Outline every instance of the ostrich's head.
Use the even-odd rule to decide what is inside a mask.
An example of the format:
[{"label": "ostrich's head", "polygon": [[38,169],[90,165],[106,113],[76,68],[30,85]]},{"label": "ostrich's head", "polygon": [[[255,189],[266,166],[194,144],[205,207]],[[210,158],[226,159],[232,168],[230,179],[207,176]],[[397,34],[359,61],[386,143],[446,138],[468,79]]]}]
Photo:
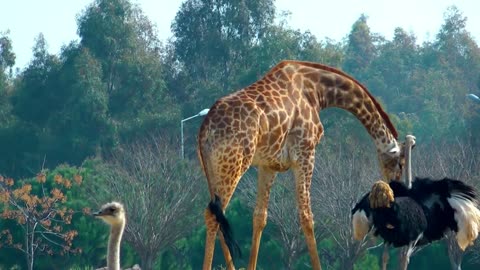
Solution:
[{"label": "ostrich's head", "polygon": [[94,216],[101,219],[108,224],[112,226],[115,225],[125,224],[125,212],[124,208],[122,204],[117,202],[109,202],[111,203],[104,204],[99,211],[93,213]]}]

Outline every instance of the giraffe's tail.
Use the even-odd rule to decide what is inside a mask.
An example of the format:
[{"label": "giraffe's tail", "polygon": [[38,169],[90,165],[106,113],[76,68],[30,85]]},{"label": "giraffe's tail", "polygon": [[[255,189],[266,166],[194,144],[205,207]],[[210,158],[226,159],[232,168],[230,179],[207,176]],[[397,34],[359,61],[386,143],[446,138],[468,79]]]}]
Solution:
[{"label": "giraffe's tail", "polygon": [[232,258],[237,256],[241,257],[241,252],[240,248],[238,244],[234,239],[233,235],[233,231],[232,231],[229,223],[223,212],[221,202],[219,197],[216,194],[215,197],[208,205],[208,210],[214,215],[219,225],[220,230],[224,238],[226,244],[231,254]]}]

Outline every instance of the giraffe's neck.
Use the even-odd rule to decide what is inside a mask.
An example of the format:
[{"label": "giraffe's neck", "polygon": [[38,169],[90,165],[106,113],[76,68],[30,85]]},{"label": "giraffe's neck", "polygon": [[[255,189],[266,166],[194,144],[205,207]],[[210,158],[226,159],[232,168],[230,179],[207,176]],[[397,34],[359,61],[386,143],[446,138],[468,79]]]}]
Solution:
[{"label": "giraffe's neck", "polygon": [[344,90],[334,87],[324,87],[321,94],[323,101],[319,110],[330,107],[335,107],[347,110],[355,116],[362,124],[373,139],[377,148],[381,152],[385,152],[397,145],[397,142],[394,135],[385,122],[385,120],[374,103],[374,102],[361,88],[354,84],[350,89]]},{"label": "giraffe's neck", "polygon": [[303,79],[301,88],[304,95],[311,101],[316,100],[316,105],[319,111],[329,107],[335,107],[347,110],[355,116],[361,122],[373,139],[378,150],[383,153],[387,152],[398,146],[396,139],[397,133],[390,120],[379,104],[363,85],[354,79],[340,71],[335,69],[319,65],[307,68],[300,69],[298,73]]},{"label": "giraffe's neck", "polygon": [[109,241],[108,248],[107,269],[110,270],[120,270],[120,253],[121,241],[125,225],[124,221],[123,223],[117,224],[111,226]]}]

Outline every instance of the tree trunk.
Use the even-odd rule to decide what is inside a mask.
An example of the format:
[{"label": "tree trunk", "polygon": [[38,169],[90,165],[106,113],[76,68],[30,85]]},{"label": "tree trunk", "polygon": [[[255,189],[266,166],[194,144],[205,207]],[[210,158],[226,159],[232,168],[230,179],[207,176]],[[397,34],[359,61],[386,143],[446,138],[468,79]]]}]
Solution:
[{"label": "tree trunk", "polygon": [[294,254],[290,253],[291,255],[286,257],[288,258],[285,260],[286,268],[288,270],[292,270],[294,269],[293,265],[294,267],[294,259],[292,255]]},{"label": "tree trunk", "polygon": [[[149,252],[145,252],[144,254],[140,256],[141,262],[141,266],[140,264],[141,269],[145,269],[150,270],[148,269],[153,269],[153,268],[155,261],[155,257],[150,254]],[[163,262],[163,257],[162,260]]]},{"label": "tree trunk", "polygon": [[351,257],[350,254],[346,254],[342,255],[344,256],[342,260],[341,258],[341,268],[339,269],[346,270],[353,270],[354,268],[355,258]]},{"label": "tree trunk", "polygon": [[25,249],[27,261],[27,266],[28,270],[33,270],[34,260],[34,231],[36,226],[33,226],[33,228],[30,228],[28,221],[29,222],[27,219],[26,230],[25,245]]}]

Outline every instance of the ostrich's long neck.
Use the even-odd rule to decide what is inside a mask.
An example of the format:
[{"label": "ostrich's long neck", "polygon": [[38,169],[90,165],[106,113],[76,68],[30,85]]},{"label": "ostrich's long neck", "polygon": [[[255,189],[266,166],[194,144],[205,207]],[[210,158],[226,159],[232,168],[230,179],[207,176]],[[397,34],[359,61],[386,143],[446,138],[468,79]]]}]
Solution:
[{"label": "ostrich's long neck", "polygon": [[412,175],[411,166],[412,168],[411,161],[411,153],[413,146],[415,143],[415,137],[411,135],[407,135],[405,145],[405,157],[406,163],[405,168],[406,184],[408,188],[411,188],[412,184]]},{"label": "ostrich's long neck", "polygon": [[412,180],[411,163],[411,146],[409,145],[407,145],[405,156],[406,162],[405,171],[406,169],[406,184],[408,188],[411,188],[412,184]]},{"label": "ostrich's long neck", "polygon": [[112,225],[111,227],[108,247],[108,251],[107,266],[108,270],[120,270],[120,251],[121,241],[125,225],[126,224],[122,223],[120,224]]}]

